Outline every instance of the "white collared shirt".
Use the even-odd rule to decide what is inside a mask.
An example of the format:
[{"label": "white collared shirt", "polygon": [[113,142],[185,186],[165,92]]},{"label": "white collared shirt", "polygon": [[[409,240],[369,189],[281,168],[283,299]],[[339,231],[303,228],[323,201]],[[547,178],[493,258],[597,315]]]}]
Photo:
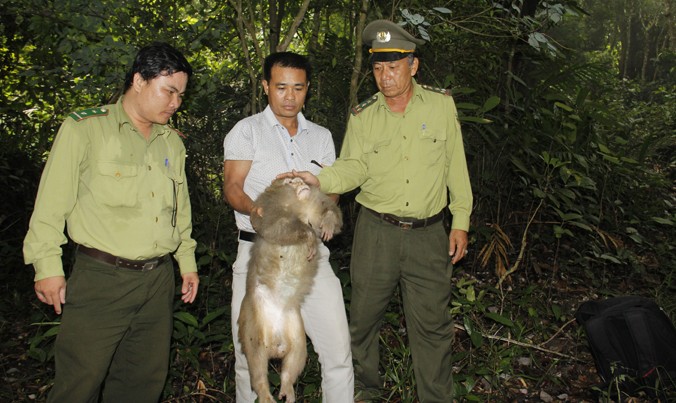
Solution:
[{"label": "white collared shirt", "polygon": [[[328,129],[306,120],[302,113],[297,114],[298,124],[298,130],[296,135],[290,136],[286,128],[280,124],[269,106],[264,111],[241,120],[231,129],[224,139],[224,160],[243,160],[252,161],[251,167],[244,184],[244,191],[252,200],[256,199],[275,178],[278,174],[292,170],[309,171],[316,175],[320,172],[321,168],[310,161],[314,160],[325,166],[332,165],[336,157],[332,135]],[[249,216],[235,211],[235,217],[238,229],[245,231],[253,232]]]}]

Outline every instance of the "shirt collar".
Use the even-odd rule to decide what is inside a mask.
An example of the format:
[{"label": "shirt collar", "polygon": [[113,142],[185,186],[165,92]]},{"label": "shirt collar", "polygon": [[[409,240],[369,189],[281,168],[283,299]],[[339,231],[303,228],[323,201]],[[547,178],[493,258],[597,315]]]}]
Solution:
[{"label": "shirt collar", "polygon": [[[409,104],[419,102],[416,100],[420,99],[421,102],[425,103],[426,99],[425,91],[421,87],[414,78],[412,80],[413,94],[410,100],[409,99]],[[380,108],[389,108],[386,102],[385,97],[381,92],[377,92],[377,106]]]},{"label": "shirt collar", "polygon": [[[137,128],[136,128],[128,115],[121,104],[125,95],[121,95],[115,104],[109,106],[110,109],[115,116],[118,122],[118,126],[120,130],[125,126],[128,126],[130,130],[138,132]],[[151,142],[155,137],[162,135],[167,134],[170,132],[168,125],[153,124],[152,132],[150,138]]]},{"label": "shirt collar", "polygon": [[416,103],[418,99],[424,103],[426,102],[427,98],[426,93],[423,89],[417,82],[414,78],[413,81],[413,89],[414,93],[411,101]]},{"label": "shirt collar", "polygon": [[[279,122],[271,109],[270,105],[268,105],[263,112],[263,117],[264,115],[265,120],[270,127],[275,127],[277,126],[282,127],[281,123]],[[297,113],[298,129],[297,134],[299,134],[307,129],[307,121],[302,112]]]}]

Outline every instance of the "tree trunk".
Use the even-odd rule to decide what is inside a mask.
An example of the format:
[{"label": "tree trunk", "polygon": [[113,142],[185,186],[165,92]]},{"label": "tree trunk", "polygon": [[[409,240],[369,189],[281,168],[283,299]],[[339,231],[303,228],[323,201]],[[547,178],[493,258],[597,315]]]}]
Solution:
[{"label": "tree trunk", "polygon": [[676,20],[673,13],[676,12],[673,8],[673,1],[665,0],[666,5],[665,6],[666,25],[668,28],[668,33],[669,41],[667,44],[667,50],[672,51],[676,50]]},{"label": "tree trunk", "polygon": [[270,0],[269,3],[269,11],[268,9],[270,27],[269,30],[269,53],[274,53],[278,46],[280,40],[281,22],[284,5],[283,0],[281,6],[282,10],[278,10],[278,4],[277,0]]},{"label": "tree trunk", "polygon": [[308,46],[308,54],[315,54],[318,50],[319,38],[319,34],[321,26],[321,9],[316,6],[313,9],[313,16],[312,23],[311,34]]},{"label": "tree trunk", "polygon": [[621,15],[620,25],[621,39],[621,45],[619,63],[620,78],[627,78],[629,74],[629,63],[632,34],[632,19],[631,8],[627,6],[633,2],[632,0],[625,0],[623,6],[624,11]]},{"label": "tree trunk", "polygon": [[[350,82],[349,103],[350,107],[357,104],[357,95],[359,87],[359,79],[361,72],[361,67],[363,62],[362,49],[362,32],[365,27],[369,1],[367,0],[361,0],[361,4],[358,13],[358,22],[355,28],[355,40],[354,45],[355,51],[355,55],[352,73]],[[347,113],[349,116],[349,107]]]},{"label": "tree trunk", "polygon": [[[242,0],[229,0],[229,3],[235,8],[237,15],[236,19],[238,35],[242,49],[250,81],[250,88],[251,94],[249,108],[246,114],[252,114],[258,112],[262,107],[259,94],[260,92],[258,77],[258,68],[254,66],[253,58],[257,57],[259,61],[258,65],[262,65],[263,57],[263,53],[256,36],[255,22],[252,2],[247,2],[249,5],[248,13],[249,19],[245,19],[245,10],[242,5]],[[252,55],[250,47],[254,49],[254,54]]]}]

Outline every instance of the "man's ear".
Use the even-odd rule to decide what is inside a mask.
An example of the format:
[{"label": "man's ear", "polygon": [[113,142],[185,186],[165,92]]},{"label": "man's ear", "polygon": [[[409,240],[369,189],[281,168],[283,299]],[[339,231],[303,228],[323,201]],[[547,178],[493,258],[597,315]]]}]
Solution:
[{"label": "man's ear", "polygon": [[414,57],[411,66],[411,75],[412,77],[415,76],[419,67],[419,59],[416,57]]},{"label": "man's ear", "polygon": [[267,80],[262,80],[262,84],[264,89],[265,94],[268,95],[269,89],[269,84]]},{"label": "man's ear", "polygon": [[147,81],[143,78],[141,74],[137,72],[137,73],[134,74],[132,84],[133,89],[138,92],[147,84]]}]

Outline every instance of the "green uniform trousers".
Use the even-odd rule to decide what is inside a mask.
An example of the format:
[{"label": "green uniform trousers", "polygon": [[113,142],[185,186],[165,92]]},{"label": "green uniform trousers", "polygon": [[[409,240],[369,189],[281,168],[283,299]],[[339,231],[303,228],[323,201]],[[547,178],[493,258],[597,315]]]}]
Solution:
[{"label": "green uniform trousers", "polygon": [[384,221],[362,208],[357,221],[353,243],[351,262],[352,295],[349,318],[353,358],[355,366],[355,388],[360,399],[379,401],[377,396],[382,392],[383,381],[379,373],[379,332],[383,318],[396,286],[400,287],[419,402],[451,402],[453,395],[452,362],[453,325],[449,310],[451,291],[452,264],[448,255],[449,239],[442,222],[415,229],[403,229]]},{"label": "green uniform trousers", "polygon": [[172,329],[174,286],[173,262],[169,260],[153,270],[145,272],[119,268],[78,253],[72,274],[68,280],[66,302],[55,347],[56,377],[47,402],[98,402],[101,395],[103,402],[118,403],[157,402],[161,395],[168,371],[170,342]]}]

